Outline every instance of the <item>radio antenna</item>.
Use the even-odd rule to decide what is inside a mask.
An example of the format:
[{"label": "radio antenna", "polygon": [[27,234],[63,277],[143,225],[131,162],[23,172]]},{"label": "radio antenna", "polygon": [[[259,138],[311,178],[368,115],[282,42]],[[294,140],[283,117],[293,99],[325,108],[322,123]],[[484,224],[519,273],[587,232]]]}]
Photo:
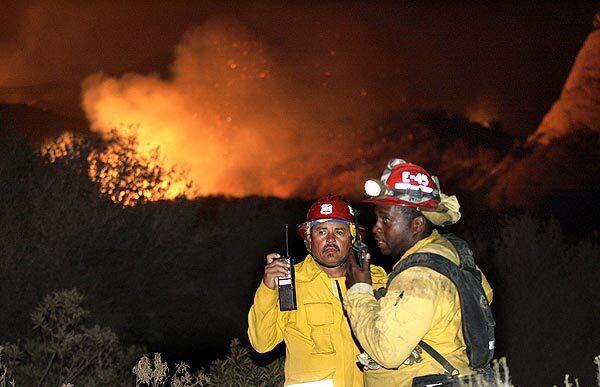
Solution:
[{"label": "radio antenna", "polygon": [[289,252],[288,229],[288,224],[285,224],[285,241],[286,253],[286,257],[289,257]]}]

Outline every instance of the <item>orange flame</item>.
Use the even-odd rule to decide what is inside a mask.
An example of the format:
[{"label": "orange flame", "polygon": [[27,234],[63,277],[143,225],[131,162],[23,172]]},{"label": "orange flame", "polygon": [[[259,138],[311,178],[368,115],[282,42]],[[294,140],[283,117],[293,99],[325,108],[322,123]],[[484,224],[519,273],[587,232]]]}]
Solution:
[{"label": "orange flame", "polygon": [[[177,48],[171,76],[165,79],[155,75],[127,74],[118,78],[95,73],[84,81],[82,103],[92,128],[106,136],[115,128],[123,136],[130,135],[129,128],[136,127],[139,142],[136,146],[137,151],[149,158],[151,149],[159,147],[164,157],[161,166],[168,170],[175,166],[186,169],[194,183],[193,190],[195,195],[218,194],[241,196],[254,194],[287,197],[294,195],[302,181],[306,180],[312,171],[330,167],[348,154],[339,150],[348,148],[352,141],[342,132],[348,128],[322,127],[325,118],[309,116],[313,113],[301,112],[286,89],[287,83],[277,76],[266,49],[243,28],[230,21],[226,23],[212,22],[187,34]],[[173,187],[168,195],[177,195],[177,188]]]},{"label": "orange flame", "polygon": [[[92,181],[98,184],[100,194],[109,198],[115,203],[130,206],[146,202],[167,199],[172,199],[178,196],[190,194],[191,184],[186,178],[185,173],[174,168],[166,169],[161,166],[162,160],[158,149],[150,150],[149,156],[142,155],[137,150],[137,141],[135,136],[123,137],[114,132],[106,145],[100,149],[92,149],[83,137],[74,135],[70,132],[66,132],[54,140],[45,142],[40,149],[40,154],[52,163],[62,159],[80,162],[74,166],[78,168],[86,164],[82,161],[87,160],[88,168],[86,172]],[[85,146],[92,150],[86,154]]]}]

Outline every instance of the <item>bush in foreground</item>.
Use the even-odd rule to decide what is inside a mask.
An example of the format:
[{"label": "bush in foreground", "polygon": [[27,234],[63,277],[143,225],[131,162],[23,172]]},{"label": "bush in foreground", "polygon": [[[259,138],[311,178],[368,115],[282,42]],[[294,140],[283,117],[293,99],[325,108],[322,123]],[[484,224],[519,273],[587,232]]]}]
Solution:
[{"label": "bush in foreground", "polygon": [[169,368],[167,363],[161,361],[161,354],[155,353],[153,362],[145,356],[141,358],[132,371],[136,376],[136,386],[161,386],[170,381],[171,387],[218,386],[268,386],[283,385],[284,377],[284,360],[282,356],[264,367],[257,366],[249,355],[249,349],[241,344],[238,339],[233,339],[230,345],[230,352],[224,360],[218,359],[214,361],[206,368],[191,374],[188,365],[184,363],[176,364],[174,374],[169,375]]},{"label": "bush in foreground", "polygon": [[129,365],[138,358],[141,350],[135,347],[124,350],[116,335],[110,328],[95,326],[89,327],[84,324],[89,313],[82,305],[84,298],[77,290],[64,290],[55,292],[47,296],[31,315],[34,335],[23,342],[3,344],[0,348],[0,362],[5,383],[28,386],[36,385],[69,386],[127,386],[131,377],[128,371]]},{"label": "bush in foreground", "polygon": [[[179,387],[214,386],[265,386],[284,385],[284,358],[280,357],[266,366],[258,366],[251,358],[249,349],[235,339],[231,342],[230,351],[224,360],[218,359],[199,371],[191,371],[187,364],[178,362],[172,370],[162,359],[160,354],[156,353],[152,361],[146,356],[140,357],[142,350],[134,346],[125,351],[116,334],[109,329],[97,325],[90,327],[84,324],[89,313],[83,306],[84,296],[75,289],[54,292],[46,297],[31,315],[34,335],[24,342],[0,344],[0,387],[33,386],[48,385],[66,387],[91,386],[131,386],[134,372],[136,387],[148,385],[154,387],[162,386]],[[494,363],[495,380],[492,384],[477,380],[465,385],[471,387],[512,387],[508,367],[504,357]],[[564,380],[565,387],[580,386],[576,378],[573,385],[567,374]],[[600,355],[595,360],[598,370],[597,382],[600,387]],[[136,366],[131,367],[138,358]]]}]

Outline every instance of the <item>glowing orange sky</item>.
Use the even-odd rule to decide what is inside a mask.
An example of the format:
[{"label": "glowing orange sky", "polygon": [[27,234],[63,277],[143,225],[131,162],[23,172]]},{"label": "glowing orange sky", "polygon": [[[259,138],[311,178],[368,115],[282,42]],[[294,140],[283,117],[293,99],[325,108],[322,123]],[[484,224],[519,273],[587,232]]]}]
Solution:
[{"label": "glowing orange sky", "polygon": [[[530,134],[560,90],[580,44],[591,28],[592,6],[571,7],[559,4],[499,6],[424,5],[412,8],[391,3],[376,7],[361,3],[349,4],[297,5],[275,8],[269,3],[241,3],[235,8],[226,4],[165,6],[89,2],[82,6],[66,2],[39,1],[31,4],[11,4],[0,17],[0,100],[25,103],[77,114],[79,103],[94,130],[107,135],[113,127],[125,132],[135,127],[142,152],[159,146],[167,164],[187,169],[198,194],[222,193],[235,196],[253,194],[287,196],[333,190],[346,193],[345,182],[360,181],[368,170],[348,167],[372,151],[369,147],[378,141],[377,125],[389,114],[411,106],[439,106],[450,112],[457,112],[485,126],[498,119],[511,133]],[[323,172],[337,169],[336,181],[328,182]]]}]

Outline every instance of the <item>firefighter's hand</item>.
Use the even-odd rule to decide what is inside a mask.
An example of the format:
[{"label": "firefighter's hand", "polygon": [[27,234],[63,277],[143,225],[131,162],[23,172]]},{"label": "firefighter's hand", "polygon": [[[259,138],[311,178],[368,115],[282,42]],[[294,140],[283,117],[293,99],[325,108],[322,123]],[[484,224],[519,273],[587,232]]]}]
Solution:
[{"label": "firefighter's hand", "polygon": [[351,251],[349,259],[349,266],[346,272],[346,288],[348,289],[356,283],[362,282],[367,284],[372,285],[371,275],[370,270],[370,260],[371,256],[370,253],[367,253],[364,260],[362,268],[357,265],[355,254]]},{"label": "firefighter's hand", "polygon": [[263,281],[266,286],[271,289],[275,289],[277,282],[277,277],[285,277],[289,275],[290,271],[290,264],[283,260],[279,260],[281,254],[275,253],[271,253],[266,256],[267,264],[265,268],[263,277]]}]

